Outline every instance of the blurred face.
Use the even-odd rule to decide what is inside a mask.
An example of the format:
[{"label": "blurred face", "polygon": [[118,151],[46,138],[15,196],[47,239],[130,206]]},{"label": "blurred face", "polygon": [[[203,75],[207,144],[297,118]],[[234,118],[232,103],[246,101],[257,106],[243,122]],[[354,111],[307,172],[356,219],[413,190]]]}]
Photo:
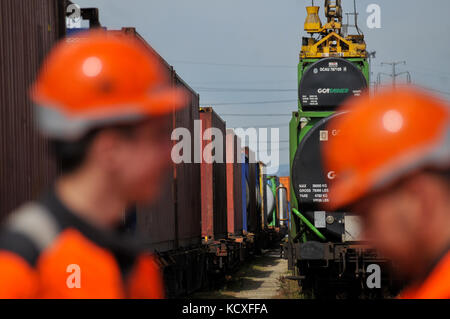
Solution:
[{"label": "blurred face", "polygon": [[364,235],[368,240],[372,242],[381,255],[393,261],[403,275],[407,277],[416,271],[415,267],[420,260],[423,243],[422,239],[424,223],[423,216],[424,213],[422,204],[419,197],[414,195],[414,193],[405,187],[396,185],[376,194],[361,200],[354,208],[355,211],[360,213],[362,218]]},{"label": "blurred face", "polygon": [[98,154],[101,160],[99,162],[106,172],[115,190],[124,199],[129,202],[150,202],[156,199],[160,195],[161,184],[167,181],[167,175],[172,163],[170,156],[172,142],[170,139],[171,115],[149,120],[140,124],[128,134],[119,133],[112,130],[106,133],[104,139],[104,146]]}]

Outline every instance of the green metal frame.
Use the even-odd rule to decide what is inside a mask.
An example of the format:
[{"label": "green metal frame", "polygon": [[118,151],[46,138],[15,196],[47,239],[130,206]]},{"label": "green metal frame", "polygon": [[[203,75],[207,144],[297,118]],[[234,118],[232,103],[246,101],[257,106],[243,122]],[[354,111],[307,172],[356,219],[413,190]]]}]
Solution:
[{"label": "green metal frame", "polygon": [[[313,126],[322,119],[332,115],[335,111],[313,111],[303,112],[300,100],[298,100],[298,112],[293,112],[289,125],[289,141],[290,171],[292,171],[292,165],[298,146],[304,137]],[[304,242],[314,239],[318,237],[322,240],[326,240],[324,236],[303,216],[299,210],[298,203],[294,192],[293,183],[291,178],[290,188],[291,208],[291,225],[289,232],[291,238],[300,238]],[[369,87],[370,81],[370,73],[368,59],[360,58],[347,58],[347,60],[355,64],[363,73]],[[299,61],[298,68],[298,88],[304,73],[310,65],[320,59],[305,59]]]}]

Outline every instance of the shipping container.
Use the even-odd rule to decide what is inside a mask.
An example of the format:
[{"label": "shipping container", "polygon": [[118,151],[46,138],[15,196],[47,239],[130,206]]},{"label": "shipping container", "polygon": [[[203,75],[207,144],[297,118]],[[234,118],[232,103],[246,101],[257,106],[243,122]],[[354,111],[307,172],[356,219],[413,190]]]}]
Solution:
[{"label": "shipping container", "polygon": [[[194,151],[192,151],[190,163],[173,164],[173,169],[167,176],[166,180],[161,186],[161,196],[155,203],[144,205],[138,205],[136,209],[136,217],[137,229],[149,248],[160,251],[164,251],[201,244],[201,226],[200,221],[201,217],[200,190],[200,164],[194,162]],[[174,70],[139,34],[134,28],[123,28],[119,30],[113,30],[108,32],[119,32],[134,36],[143,42],[150,52],[158,57],[167,70],[173,86],[180,86],[186,89],[190,96],[190,102],[187,107],[173,113],[171,128],[186,128],[194,137],[194,121],[199,119],[199,95],[183,81]],[[191,138],[191,150],[194,150],[194,142]],[[171,135],[166,137],[170,139]]]},{"label": "shipping container", "polygon": [[0,142],[0,218],[2,219],[16,207],[24,202],[38,197],[46,188],[50,186],[57,172],[55,164],[48,158],[48,143],[35,131],[32,104],[28,96],[29,88],[37,73],[44,58],[51,48],[65,33],[65,2],[56,0],[1,0],[0,5]]},{"label": "shipping container", "polygon": [[239,138],[232,129],[227,129],[226,138],[226,159],[227,181],[227,230],[229,235],[241,235],[243,228],[243,217],[242,194],[242,181],[245,180],[245,176],[243,179],[242,170],[243,165],[239,160],[241,153],[240,147],[241,143]]},{"label": "shipping container", "polygon": [[[191,142],[191,159],[190,163],[182,163],[175,165],[175,192],[176,216],[178,247],[186,247],[192,245],[197,245],[201,243],[201,201],[200,164],[194,162],[195,153],[194,140],[192,137]],[[172,68],[174,84],[183,86],[189,91],[190,97],[190,102],[189,106],[176,112],[174,118],[174,128],[187,128],[193,138],[195,136],[194,121],[199,121],[199,95],[182,80]]]},{"label": "shipping container", "polygon": [[227,234],[227,191],[226,168],[225,158],[226,154],[226,124],[214,111],[211,107],[202,107],[200,111],[201,128],[200,133],[202,149],[201,178],[201,209],[202,237],[207,240],[211,239],[216,240],[225,238]]},{"label": "shipping container", "polygon": [[258,233],[261,229],[260,215],[257,209],[257,196],[256,194],[257,190],[258,168],[258,164],[255,160],[255,153],[247,147],[243,149],[245,156],[245,174],[247,182],[246,200],[247,206],[247,214],[246,218],[247,226],[247,231],[253,233]]}]

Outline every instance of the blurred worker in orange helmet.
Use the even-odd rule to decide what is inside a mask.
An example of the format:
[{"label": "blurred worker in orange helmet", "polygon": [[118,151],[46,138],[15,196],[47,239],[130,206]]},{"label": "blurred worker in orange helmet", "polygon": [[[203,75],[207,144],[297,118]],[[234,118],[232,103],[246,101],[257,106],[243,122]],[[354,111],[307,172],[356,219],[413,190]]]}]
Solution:
[{"label": "blurred worker in orange helmet", "polygon": [[39,130],[48,140],[61,172],[50,191],[39,200],[25,204],[10,215],[0,235],[0,298],[163,298],[164,290],[161,269],[155,256],[147,252],[136,240],[124,237],[117,230],[123,219],[123,214],[129,205],[138,202],[154,200],[158,195],[159,185],[171,164],[170,153],[171,149],[170,132],[172,111],[187,105],[187,95],[181,88],[173,87],[159,59],[137,39],[124,35],[113,35],[105,31],[91,31],[79,36],[76,41],[62,41],[52,50],[31,90]]},{"label": "blurred worker in orange helmet", "polygon": [[361,97],[351,99],[341,110],[349,113],[334,122],[339,131],[337,137],[324,147],[324,161],[327,168],[336,172],[337,176],[330,184],[328,209],[346,209],[361,215],[364,233],[381,254],[393,262],[398,272],[408,284],[407,288],[400,294],[401,298],[421,299],[450,298],[450,109],[447,103],[415,87],[403,87],[396,90],[386,90],[371,96],[367,94]]}]

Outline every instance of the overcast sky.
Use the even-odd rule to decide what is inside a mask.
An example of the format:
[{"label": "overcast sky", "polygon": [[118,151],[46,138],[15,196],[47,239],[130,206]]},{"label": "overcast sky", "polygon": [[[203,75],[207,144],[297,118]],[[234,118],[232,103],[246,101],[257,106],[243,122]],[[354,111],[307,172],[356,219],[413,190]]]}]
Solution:
[{"label": "overcast sky", "polygon": [[[123,27],[133,27],[172,65],[183,79],[200,93],[201,105],[211,104],[227,123],[228,127],[253,126],[258,127],[266,125],[280,126],[280,164],[288,164],[288,124],[291,112],[297,110],[297,64],[306,13],[305,6],[311,4],[311,0],[141,0],[71,0],[83,7],[98,7],[100,11],[100,23],[113,30]],[[406,60],[407,66],[399,66],[398,71],[411,71],[413,82],[444,92],[450,92],[450,37],[449,0],[357,0],[360,27],[365,34],[369,51],[378,51],[373,63],[374,82],[378,72],[391,72],[390,67],[381,67],[379,63]],[[369,15],[365,9],[372,3],[381,6],[381,29],[367,29],[366,22]],[[353,0],[342,0],[345,12],[353,12]],[[320,16],[324,22],[323,0],[316,1],[316,5],[321,5]],[[282,115],[269,117],[253,116],[265,113]],[[267,103],[241,104],[244,102],[263,102]],[[225,115],[239,113],[243,116]],[[229,105],[219,105],[223,103],[237,103]],[[444,97],[449,98],[448,93]]]}]

